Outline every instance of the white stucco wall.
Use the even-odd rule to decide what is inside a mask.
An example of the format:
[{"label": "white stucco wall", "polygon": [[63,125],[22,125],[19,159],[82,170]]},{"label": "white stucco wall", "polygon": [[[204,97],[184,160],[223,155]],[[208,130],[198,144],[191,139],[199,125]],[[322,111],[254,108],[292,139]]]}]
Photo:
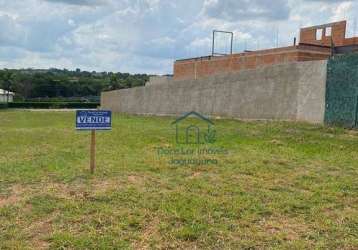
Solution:
[{"label": "white stucco wall", "polygon": [[[5,95],[1,94],[0,95],[0,102],[6,102],[7,101],[7,97],[5,93]],[[13,102],[13,95],[9,95],[9,99],[8,100],[9,102]]]}]

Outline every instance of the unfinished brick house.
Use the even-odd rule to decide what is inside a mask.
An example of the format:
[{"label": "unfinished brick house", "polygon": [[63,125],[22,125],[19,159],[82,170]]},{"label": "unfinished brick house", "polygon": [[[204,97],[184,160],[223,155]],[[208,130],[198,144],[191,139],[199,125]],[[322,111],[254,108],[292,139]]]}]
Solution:
[{"label": "unfinished brick house", "polygon": [[[150,81],[141,87],[103,92],[101,98],[101,107],[116,112],[133,114],[160,115],[173,115],[178,116],[194,111],[212,117],[225,117],[249,120],[278,120],[301,121],[322,124],[339,125],[358,128],[358,53],[350,53],[358,50],[358,38],[346,38],[346,21],[300,29],[300,42],[296,45],[287,47],[234,54],[177,60],[174,65],[174,79],[168,76],[162,77],[151,77]],[[213,48],[213,55],[216,54]]]},{"label": "unfinished brick house", "polygon": [[247,52],[223,56],[211,56],[179,60],[175,61],[174,66],[174,79],[178,80],[189,79],[195,79],[216,74],[228,72],[235,72],[246,69],[254,69],[262,66],[278,64],[289,62],[310,61],[327,59],[333,54],[348,53],[354,51],[358,51],[358,37],[346,38],[346,21],[341,21],[322,25],[304,28],[300,29],[300,41],[298,45],[279,48]]}]

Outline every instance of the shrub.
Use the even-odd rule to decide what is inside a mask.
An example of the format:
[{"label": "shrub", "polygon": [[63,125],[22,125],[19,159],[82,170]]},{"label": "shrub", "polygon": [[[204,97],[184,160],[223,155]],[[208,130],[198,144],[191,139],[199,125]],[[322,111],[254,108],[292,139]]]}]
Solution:
[{"label": "shrub", "polygon": [[0,109],[6,109],[8,107],[7,103],[0,103]]},{"label": "shrub", "polygon": [[82,102],[13,102],[8,104],[9,109],[10,108],[21,108],[44,109],[67,109],[65,108],[74,109],[92,109],[97,108],[100,104],[101,103],[93,102],[86,103]]}]

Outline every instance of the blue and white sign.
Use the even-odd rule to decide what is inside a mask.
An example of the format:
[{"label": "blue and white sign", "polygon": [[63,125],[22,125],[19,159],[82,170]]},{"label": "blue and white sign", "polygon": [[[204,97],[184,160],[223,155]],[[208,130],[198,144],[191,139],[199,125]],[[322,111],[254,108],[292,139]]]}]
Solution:
[{"label": "blue and white sign", "polygon": [[110,130],[112,127],[112,115],[111,111],[95,110],[78,110],[76,113],[76,129],[79,130]]}]

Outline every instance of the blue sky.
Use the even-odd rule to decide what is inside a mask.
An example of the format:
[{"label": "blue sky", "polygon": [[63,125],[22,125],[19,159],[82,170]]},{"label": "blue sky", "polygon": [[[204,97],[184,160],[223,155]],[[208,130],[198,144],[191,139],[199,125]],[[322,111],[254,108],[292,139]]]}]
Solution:
[{"label": "blue sky", "polygon": [[[300,27],[347,19],[349,21],[348,36],[353,36],[358,18],[358,1],[311,0],[164,0],[4,0],[0,0],[0,68],[48,68],[52,67],[72,69],[81,68],[82,70],[111,71],[163,74],[172,73],[172,66],[175,59],[206,55],[210,54],[212,29],[226,30],[235,32],[234,51],[239,52],[245,49],[254,50],[292,44],[293,37],[297,36]],[[228,50],[228,45],[224,36],[218,36],[217,40],[221,50]]]}]

